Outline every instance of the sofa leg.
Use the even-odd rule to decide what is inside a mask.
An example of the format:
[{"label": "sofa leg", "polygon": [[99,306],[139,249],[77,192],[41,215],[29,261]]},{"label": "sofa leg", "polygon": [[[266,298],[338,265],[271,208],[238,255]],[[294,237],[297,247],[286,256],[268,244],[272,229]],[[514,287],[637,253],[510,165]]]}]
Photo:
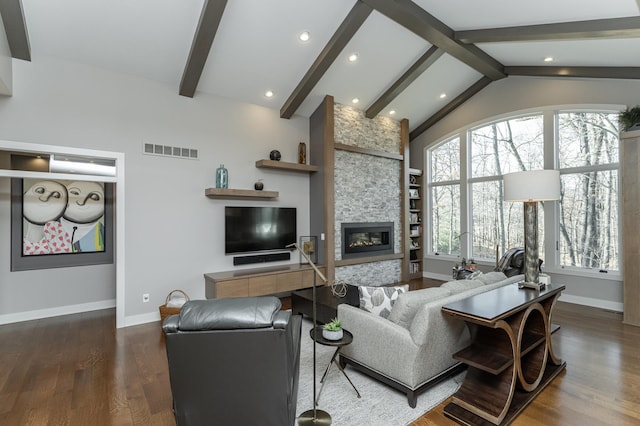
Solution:
[{"label": "sofa leg", "polygon": [[415,392],[413,391],[408,391],[407,394],[408,403],[411,408],[415,408],[417,404],[417,396]]},{"label": "sofa leg", "polygon": [[338,361],[341,368],[344,369],[346,367],[347,363],[343,357],[341,356],[339,356]]}]

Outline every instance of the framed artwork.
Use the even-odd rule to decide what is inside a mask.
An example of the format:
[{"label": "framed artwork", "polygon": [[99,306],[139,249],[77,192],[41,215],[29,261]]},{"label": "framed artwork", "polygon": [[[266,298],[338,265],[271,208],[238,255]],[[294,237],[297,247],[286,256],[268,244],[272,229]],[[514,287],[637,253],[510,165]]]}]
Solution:
[{"label": "framed artwork", "polygon": [[113,205],[113,184],[100,182],[28,178],[13,178],[11,182],[11,271],[17,271],[113,263],[114,246]]},{"label": "framed artwork", "polygon": [[[313,236],[301,236],[299,245],[301,250],[309,257],[314,264],[317,263],[317,237]],[[300,253],[300,264],[307,264],[309,263],[305,257]]]}]

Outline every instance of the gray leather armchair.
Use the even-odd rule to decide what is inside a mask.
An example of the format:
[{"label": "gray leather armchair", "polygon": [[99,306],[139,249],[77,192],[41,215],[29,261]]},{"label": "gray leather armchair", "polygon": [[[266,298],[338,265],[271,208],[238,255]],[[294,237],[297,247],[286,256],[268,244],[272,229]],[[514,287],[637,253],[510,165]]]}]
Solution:
[{"label": "gray leather armchair", "polygon": [[191,301],[183,306],[180,314],[168,317],[163,324],[175,414],[177,425],[272,425],[277,426],[294,425],[295,421],[299,371],[300,351],[301,317],[282,310],[280,300],[275,297],[250,297]]}]

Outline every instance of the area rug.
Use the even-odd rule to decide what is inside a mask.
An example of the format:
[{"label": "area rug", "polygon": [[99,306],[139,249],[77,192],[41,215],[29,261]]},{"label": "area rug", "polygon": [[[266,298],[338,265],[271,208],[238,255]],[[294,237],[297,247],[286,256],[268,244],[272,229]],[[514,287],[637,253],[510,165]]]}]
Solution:
[{"label": "area rug", "polygon": [[[317,408],[329,413],[332,419],[332,425],[341,426],[367,425],[372,426],[401,426],[409,424],[442,402],[458,389],[464,377],[464,373],[439,384],[419,395],[416,408],[411,408],[408,404],[406,395],[369,377],[348,366],[345,371],[360,393],[362,398],[358,398],[350,384],[334,364],[326,378]],[[312,322],[304,319],[302,329],[300,374],[297,407],[297,416],[306,411],[313,409],[313,342],[309,334]],[[320,379],[336,348],[316,344],[316,393],[320,390]]]}]

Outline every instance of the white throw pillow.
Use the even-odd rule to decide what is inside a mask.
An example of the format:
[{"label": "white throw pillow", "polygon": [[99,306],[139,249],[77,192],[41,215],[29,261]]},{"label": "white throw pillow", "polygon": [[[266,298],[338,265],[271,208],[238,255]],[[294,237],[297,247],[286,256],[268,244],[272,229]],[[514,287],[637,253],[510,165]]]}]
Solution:
[{"label": "white throw pillow", "polygon": [[400,294],[408,291],[409,286],[407,285],[388,287],[378,287],[358,286],[360,301],[360,308],[367,311],[380,316],[384,318],[388,317],[392,307]]}]

